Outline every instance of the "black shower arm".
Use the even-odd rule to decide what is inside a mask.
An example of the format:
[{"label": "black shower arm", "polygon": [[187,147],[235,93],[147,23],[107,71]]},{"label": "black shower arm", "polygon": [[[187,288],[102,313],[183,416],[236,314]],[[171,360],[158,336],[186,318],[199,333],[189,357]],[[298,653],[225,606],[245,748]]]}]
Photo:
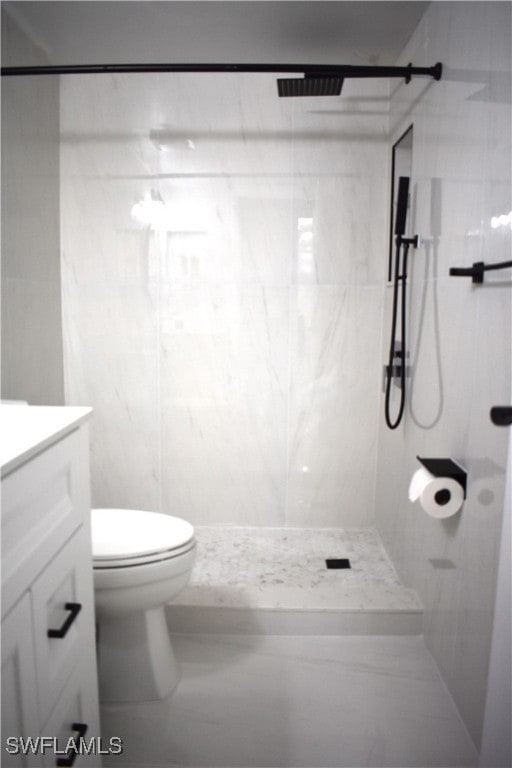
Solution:
[{"label": "black shower arm", "polygon": [[138,73],[294,73],[302,74],[306,77],[316,77],[337,76],[343,78],[383,78],[404,77],[407,84],[415,76],[429,76],[440,81],[442,74],[442,65],[439,61],[433,67],[416,67],[411,64],[404,66],[374,66],[311,64],[224,64],[202,63],[120,64],[50,65],[28,66],[6,66],[1,68],[1,76],[24,76],[80,74]]}]

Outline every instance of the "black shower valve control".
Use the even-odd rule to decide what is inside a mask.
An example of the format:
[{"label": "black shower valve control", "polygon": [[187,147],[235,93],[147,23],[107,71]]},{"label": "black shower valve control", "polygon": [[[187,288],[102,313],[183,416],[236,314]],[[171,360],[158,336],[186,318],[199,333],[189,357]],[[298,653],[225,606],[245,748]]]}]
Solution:
[{"label": "black shower valve control", "polygon": [[[385,392],[386,388],[386,383],[388,379],[393,380],[396,386],[400,388],[402,387],[402,368],[401,355],[396,355],[395,360],[396,364],[383,366],[383,378],[382,391]],[[410,378],[411,374],[411,365],[405,365],[405,374],[406,378]]]}]

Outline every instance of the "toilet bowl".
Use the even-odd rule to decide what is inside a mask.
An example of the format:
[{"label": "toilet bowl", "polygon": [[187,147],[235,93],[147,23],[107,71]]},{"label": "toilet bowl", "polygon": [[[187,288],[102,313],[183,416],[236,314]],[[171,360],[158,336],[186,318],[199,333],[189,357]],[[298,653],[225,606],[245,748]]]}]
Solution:
[{"label": "toilet bowl", "polygon": [[98,656],[100,699],[105,702],[121,702],[163,699],[171,693],[179,681],[179,670],[173,651],[164,612],[165,605],[179,593],[189,580],[195,556],[196,545],[193,526],[182,519],[154,512],[126,509],[93,509],[91,515],[92,544],[96,614],[98,626]]}]

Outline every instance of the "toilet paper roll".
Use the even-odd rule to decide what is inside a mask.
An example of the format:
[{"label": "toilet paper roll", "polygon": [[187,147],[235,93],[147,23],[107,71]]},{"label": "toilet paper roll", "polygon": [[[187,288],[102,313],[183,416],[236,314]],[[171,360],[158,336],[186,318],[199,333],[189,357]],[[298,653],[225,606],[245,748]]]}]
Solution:
[{"label": "toilet paper roll", "polygon": [[444,477],[436,477],[423,467],[416,471],[412,477],[409,489],[409,499],[413,502],[419,499],[421,505],[424,511],[430,516],[438,519],[447,518],[455,514],[461,509],[464,499],[463,487],[455,479]]}]

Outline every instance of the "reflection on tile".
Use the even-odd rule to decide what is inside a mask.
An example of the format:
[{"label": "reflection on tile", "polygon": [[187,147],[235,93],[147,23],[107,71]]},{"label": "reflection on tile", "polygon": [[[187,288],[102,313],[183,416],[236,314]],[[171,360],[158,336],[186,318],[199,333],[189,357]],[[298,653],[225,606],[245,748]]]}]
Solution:
[{"label": "reflection on tile", "polygon": [[[294,257],[294,282],[303,285],[315,284],[324,285],[373,285],[382,283],[385,259],[382,236],[385,229],[386,198],[384,185],[379,182],[379,165],[385,155],[380,146],[371,173],[365,174],[364,169],[370,166],[370,157],[356,151],[359,161],[359,169],[351,174],[344,173],[330,178],[323,178],[313,172],[310,177],[302,178],[298,187],[294,192],[294,222],[310,222],[310,232],[307,253],[304,252],[303,243],[298,236]],[[339,147],[340,156],[346,151],[346,146]]]},{"label": "reflection on tile", "polygon": [[102,733],[105,739],[115,734],[123,739],[124,755],[107,757],[103,765],[107,766],[235,766],[363,768],[370,765],[379,768],[453,766],[476,766],[479,760],[422,639],[414,638],[216,636],[174,636],[173,643],[182,668],[182,679],[171,700],[102,708]]}]

